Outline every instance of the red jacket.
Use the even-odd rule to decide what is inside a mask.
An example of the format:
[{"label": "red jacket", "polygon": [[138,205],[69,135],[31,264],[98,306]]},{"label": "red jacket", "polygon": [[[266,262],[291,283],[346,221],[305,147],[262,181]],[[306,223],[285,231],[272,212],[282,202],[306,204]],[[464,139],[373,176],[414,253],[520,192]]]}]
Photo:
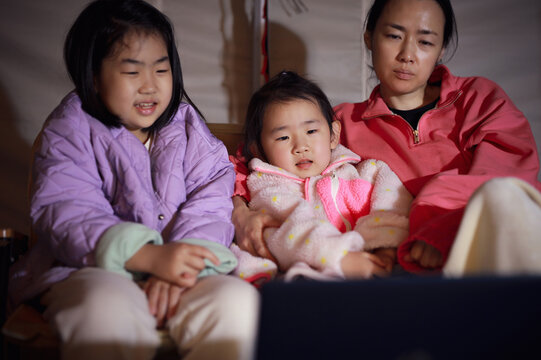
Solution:
[{"label": "red jacket", "polygon": [[[375,88],[368,100],[361,103],[344,103],[335,108],[338,119],[342,122],[341,143],[364,158],[380,159],[388,164],[415,198],[411,208],[409,237],[398,248],[398,261],[408,271],[423,270],[417,265],[403,261],[414,240],[422,240],[437,248],[446,260],[468,200],[472,194],[481,184],[494,177],[511,176],[518,177],[541,189],[541,185],[537,180],[539,161],[534,138],[527,120],[500,87],[490,80],[478,77],[454,77],[445,66],[439,65],[434,72],[428,82],[435,83],[441,82],[440,98],[435,109],[429,110],[421,117],[417,129],[413,129],[404,119],[390,111],[380,95],[379,86]],[[243,194],[243,174],[238,174],[236,194]]]}]

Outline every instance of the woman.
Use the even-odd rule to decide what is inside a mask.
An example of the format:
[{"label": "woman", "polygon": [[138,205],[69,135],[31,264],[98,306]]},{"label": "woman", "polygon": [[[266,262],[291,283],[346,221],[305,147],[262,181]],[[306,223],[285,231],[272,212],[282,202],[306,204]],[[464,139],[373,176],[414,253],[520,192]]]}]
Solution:
[{"label": "woman", "polygon": [[[477,77],[461,78],[452,75],[446,67],[439,64],[456,34],[454,13],[449,0],[376,0],[367,17],[364,41],[371,53],[373,66],[380,83],[365,102],[341,104],[334,109],[342,124],[341,143],[365,158],[375,158],[385,161],[398,175],[415,199],[411,207],[409,237],[398,247],[398,260],[404,269],[411,271],[430,269],[441,269],[447,260],[470,198],[479,187],[478,196],[494,196],[517,187],[526,188],[527,197],[510,196],[516,203],[505,208],[510,212],[496,214],[497,219],[512,216],[518,207],[526,206],[539,214],[539,207],[527,200],[540,194],[530,186],[541,188],[537,178],[539,163],[535,142],[526,118],[513,104],[501,88],[489,80]],[[267,216],[250,212],[238,195],[233,215],[236,231],[237,242],[241,248],[269,257],[260,234],[263,227],[276,226],[275,221]],[[497,243],[509,244],[498,250],[504,252],[527,249],[539,254],[539,245],[530,243],[529,235],[524,236],[526,246],[517,245],[517,238],[507,242],[480,236],[472,230],[471,219],[468,223],[470,231],[461,230],[461,244],[457,256],[464,260],[477,248]],[[242,184],[242,168],[237,162],[237,194],[246,197]],[[477,269],[480,271],[495,271],[496,267],[493,255],[490,261]],[[508,180],[486,183],[490,179],[511,176],[523,181]],[[513,226],[511,222],[491,221],[492,226]],[[536,222],[530,220],[525,227],[532,230]]]}]

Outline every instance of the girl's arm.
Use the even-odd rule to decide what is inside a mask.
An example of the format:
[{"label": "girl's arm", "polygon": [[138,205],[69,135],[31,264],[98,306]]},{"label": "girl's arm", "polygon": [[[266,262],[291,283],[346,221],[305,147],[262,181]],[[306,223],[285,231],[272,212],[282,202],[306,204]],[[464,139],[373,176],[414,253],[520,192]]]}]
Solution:
[{"label": "girl's arm", "polygon": [[228,247],[234,237],[234,228],[230,218],[233,207],[231,199],[235,178],[235,173],[232,165],[229,160],[225,145],[211,134],[207,127],[191,107],[185,113],[185,125],[187,142],[183,150],[184,158],[182,163],[186,193],[186,199],[179,209],[171,229],[169,240],[176,241],[186,238],[202,239],[216,242]]},{"label": "girl's arm", "polygon": [[74,267],[95,265],[94,251],[101,236],[108,228],[120,223],[102,189],[102,180],[99,173],[93,151],[89,125],[84,119],[89,116],[82,111],[75,101],[70,101],[71,97],[64,101],[52,114],[38,137],[34,146],[31,183],[31,214],[33,230],[39,241],[46,241],[51,256],[62,263]]}]

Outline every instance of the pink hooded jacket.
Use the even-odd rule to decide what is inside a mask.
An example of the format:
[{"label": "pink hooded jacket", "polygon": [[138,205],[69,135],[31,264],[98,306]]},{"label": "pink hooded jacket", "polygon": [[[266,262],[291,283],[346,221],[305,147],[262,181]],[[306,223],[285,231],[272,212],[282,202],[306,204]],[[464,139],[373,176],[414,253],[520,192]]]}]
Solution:
[{"label": "pink hooded jacket", "polygon": [[[343,277],[339,261],[347,252],[373,249],[383,247],[396,247],[406,238],[408,231],[408,213],[412,198],[398,178],[384,162],[371,159],[361,161],[360,157],[340,144],[332,153],[330,165],[320,175],[303,179],[282,169],[255,158],[249,164],[251,172],[247,181],[251,196],[251,201],[249,205],[251,209],[268,213],[284,223],[278,228],[267,228],[263,234],[269,249],[278,261],[282,271],[286,271],[296,263],[301,262],[330,276]],[[239,265],[235,273],[249,278],[254,272],[243,256],[239,256]]]}]

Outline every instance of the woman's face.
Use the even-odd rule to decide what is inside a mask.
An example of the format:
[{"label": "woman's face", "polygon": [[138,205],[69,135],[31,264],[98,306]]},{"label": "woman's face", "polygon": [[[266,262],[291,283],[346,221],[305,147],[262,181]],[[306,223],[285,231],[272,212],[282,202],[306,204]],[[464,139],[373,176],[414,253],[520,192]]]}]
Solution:
[{"label": "woman's face", "polygon": [[434,0],[389,0],[375,26],[373,33],[365,33],[364,39],[367,46],[372,53],[372,62],[381,85],[380,90],[383,97],[388,104],[399,109],[407,110],[408,105],[415,107],[422,105],[428,80],[436,64],[443,55],[443,38],[445,19],[442,9]]}]

